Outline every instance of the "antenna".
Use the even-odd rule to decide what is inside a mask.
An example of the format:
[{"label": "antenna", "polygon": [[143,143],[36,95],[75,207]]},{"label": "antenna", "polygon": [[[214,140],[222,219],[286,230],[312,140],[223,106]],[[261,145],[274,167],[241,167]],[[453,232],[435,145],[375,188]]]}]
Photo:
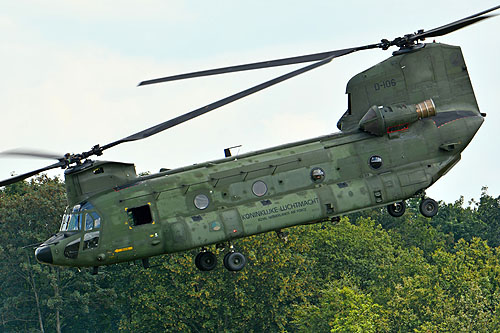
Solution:
[{"label": "antenna", "polygon": [[226,158],[229,157],[231,157],[232,156],[231,151],[231,149],[236,148],[238,148],[242,146],[243,145],[238,145],[236,146],[235,146],[227,148],[224,149],[224,153]]}]

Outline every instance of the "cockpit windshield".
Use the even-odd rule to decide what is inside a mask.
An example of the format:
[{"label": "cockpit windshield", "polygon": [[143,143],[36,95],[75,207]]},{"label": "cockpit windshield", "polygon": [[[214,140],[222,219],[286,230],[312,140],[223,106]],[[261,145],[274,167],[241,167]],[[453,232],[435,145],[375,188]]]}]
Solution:
[{"label": "cockpit windshield", "polygon": [[68,231],[91,230],[100,228],[100,216],[95,210],[92,204],[88,202],[84,202],[86,203],[79,204],[72,207],[67,207],[64,215],[63,216],[60,231]]}]

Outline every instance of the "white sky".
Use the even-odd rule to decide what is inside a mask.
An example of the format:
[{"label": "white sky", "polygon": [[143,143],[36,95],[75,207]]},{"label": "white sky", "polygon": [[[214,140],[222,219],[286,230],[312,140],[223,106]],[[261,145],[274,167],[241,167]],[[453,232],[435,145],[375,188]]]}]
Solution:
[{"label": "white sky", "polygon": [[[15,148],[31,148],[60,153],[85,151],[97,144],[106,144],[297,68],[293,67],[253,71],[140,87],[135,86],[142,80],[191,71],[339,49],[378,42],[383,38],[391,39],[422,28],[428,30],[498,5],[494,0],[470,1],[349,1],[342,4],[332,1],[162,1],[40,1],[5,0],[0,11],[0,125],[0,151]],[[380,50],[364,51],[337,59],[329,64],[142,141],[123,144],[106,151],[101,159],[135,163],[137,171],[157,171],[162,167],[173,168],[223,157],[223,148],[242,144],[241,153],[335,132],[337,120],[346,109],[345,86],[350,77],[390,56],[392,50],[384,52]],[[488,114],[485,123],[462,156],[462,161],[427,192],[430,197],[452,203],[463,194],[466,200],[479,197],[481,186],[488,186],[490,195],[500,196],[500,180],[497,173],[499,163],[498,150],[500,117],[498,107],[500,68],[498,61],[500,18],[493,18],[440,38],[436,41],[461,46],[463,51],[481,111]],[[0,179],[8,178],[12,171],[19,174],[51,164],[50,160],[0,158]],[[62,174],[62,170],[56,170],[49,175]]]}]

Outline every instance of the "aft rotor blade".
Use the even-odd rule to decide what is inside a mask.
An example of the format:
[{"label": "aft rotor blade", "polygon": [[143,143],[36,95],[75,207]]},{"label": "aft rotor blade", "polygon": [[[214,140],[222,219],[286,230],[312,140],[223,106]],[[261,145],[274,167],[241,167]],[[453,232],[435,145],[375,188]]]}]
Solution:
[{"label": "aft rotor blade", "polygon": [[2,152],[0,152],[0,157],[24,157],[35,158],[54,159],[58,160],[62,158],[62,155],[57,155],[53,153],[46,152],[38,150],[22,149],[11,149],[13,150],[9,150]]},{"label": "aft rotor blade", "polygon": [[[235,94],[182,115],[142,131],[122,139],[101,147],[101,151],[112,147],[122,143],[143,139],[175,126],[189,120],[199,116],[235,101],[276,84],[321,66],[330,62],[336,56],[332,55],[320,61],[281,76],[258,85]],[[351,49],[351,53],[356,49]]]},{"label": "aft rotor blade", "polygon": [[371,48],[376,48],[378,44],[364,46],[345,49],[312,54],[279,59],[232,66],[194,72],[164,77],[140,82],[139,86],[184,79],[235,72],[250,70],[273,67],[295,64],[316,61],[320,61],[329,57],[338,57],[360,50]]},{"label": "aft rotor blade", "polygon": [[422,39],[430,37],[435,37],[442,36],[467,26],[478,22],[491,17],[495,16],[497,15],[483,15],[499,9],[500,9],[500,5],[499,5],[475,14],[453,22],[421,33],[417,33],[416,36],[418,39]]},{"label": "aft rotor blade", "polygon": [[500,9],[500,5],[499,5],[497,6],[496,6],[486,10],[480,12],[469,16],[451,23],[449,24],[454,24],[464,20],[467,20],[473,18],[489,13],[498,9]]},{"label": "aft rotor blade", "polygon": [[60,161],[60,162],[50,165],[46,167],[35,170],[24,174],[11,177],[11,178],[0,181],[0,187],[12,184],[30,177],[45,171],[52,169],[66,166],[66,165],[65,161]]},{"label": "aft rotor blade", "polygon": [[470,25],[491,17],[495,16],[497,15],[487,15],[485,16],[481,16],[465,19],[433,29],[428,31],[424,31],[423,33],[416,34],[416,37],[423,40],[425,38],[442,36],[450,33]]}]

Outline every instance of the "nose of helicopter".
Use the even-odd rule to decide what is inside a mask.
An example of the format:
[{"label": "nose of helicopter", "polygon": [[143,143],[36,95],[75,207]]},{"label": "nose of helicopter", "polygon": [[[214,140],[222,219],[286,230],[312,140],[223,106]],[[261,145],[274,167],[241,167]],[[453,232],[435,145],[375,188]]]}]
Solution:
[{"label": "nose of helicopter", "polygon": [[48,246],[41,246],[43,247],[38,247],[35,251],[35,256],[38,261],[42,263],[46,263],[50,264],[53,263],[53,259],[50,247]]}]

